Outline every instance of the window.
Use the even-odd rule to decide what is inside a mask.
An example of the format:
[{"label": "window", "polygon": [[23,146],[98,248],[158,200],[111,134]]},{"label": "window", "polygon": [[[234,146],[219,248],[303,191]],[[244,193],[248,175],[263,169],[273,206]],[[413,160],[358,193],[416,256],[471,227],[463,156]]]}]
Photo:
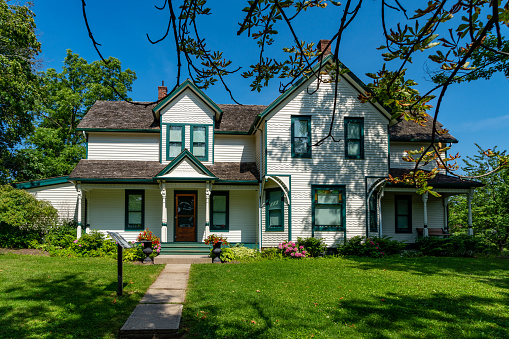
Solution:
[{"label": "window", "polygon": [[211,209],[210,213],[211,215],[210,220],[211,218],[210,231],[220,231],[229,232],[229,199],[228,192],[212,192],[211,197]]},{"label": "window", "polygon": [[173,159],[177,156],[183,151],[184,147],[184,136],[185,134],[183,125],[167,125],[167,141],[168,139],[167,146],[167,160]]},{"label": "window", "polygon": [[345,191],[344,186],[329,186],[325,187],[321,186],[312,186],[313,204],[313,226],[314,230],[323,231],[335,231],[344,230],[345,209],[344,207]]},{"label": "window", "polygon": [[396,230],[395,228],[396,233],[412,233],[412,196],[406,195],[404,196],[395,196],[395,208],[396,226]]},{"label": "window", "polygon": [[284,231],[284,196],[282,190],[278,188],[266,190],[266,231]]},{"label": "window", "polygon": [[292,116],[291,121],[291,147],[292,157],[299,158],[311,158],[311,116]]},{"label": "window", "polygon": [[364,159],[364,129],[363,118],[344,118],[345,128],[345,157],[349,159]]},{"label": "window", "polygon": [[377,195],[375,191],[371,196],[369,202],[369,228],[371,232],[375,232],[378,230],[377,225]]},{"label": "window", "polygon": [[144,229],[144,190],[125,190],[125,231],[133,230],[137,230],[136,231]]},{"label": "window", "polygon": [[206,161],[208,158],[207,140],[208,136],[208,126],[191,125],[191,152],[197,159]]}]

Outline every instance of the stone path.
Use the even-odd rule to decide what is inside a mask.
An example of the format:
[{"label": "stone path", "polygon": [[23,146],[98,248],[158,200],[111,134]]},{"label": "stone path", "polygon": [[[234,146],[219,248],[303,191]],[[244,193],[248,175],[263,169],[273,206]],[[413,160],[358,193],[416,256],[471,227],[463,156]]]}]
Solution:
[{"label": "stone path", "polygon": [[152,284],[131,315],[120,330],[120,338],[174,338],[179,336],[178,331],[180,323],[187,284],[189,277],[189,273],[191,264],[167,264],[155,282]]}]

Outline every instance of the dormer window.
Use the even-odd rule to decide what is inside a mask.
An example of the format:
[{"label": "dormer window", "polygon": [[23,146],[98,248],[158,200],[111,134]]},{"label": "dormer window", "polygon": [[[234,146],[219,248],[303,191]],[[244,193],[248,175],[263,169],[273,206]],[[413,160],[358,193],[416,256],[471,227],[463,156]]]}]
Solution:
[{"label": "dormer window", "polygon": [[191,153],[198,159],[204,161],[208,161],[208,149],[207,145],[208,135],[207,126],[203,125],[191,125]]},{"label": "dormer window", "polygon": [[167,137],[168,141],[167,152],[167,160],[171,160],[177,156],[183,151],[184,147],[184,134],[185,134],[183,125],[176,125],[172,124],[167,126]]}]

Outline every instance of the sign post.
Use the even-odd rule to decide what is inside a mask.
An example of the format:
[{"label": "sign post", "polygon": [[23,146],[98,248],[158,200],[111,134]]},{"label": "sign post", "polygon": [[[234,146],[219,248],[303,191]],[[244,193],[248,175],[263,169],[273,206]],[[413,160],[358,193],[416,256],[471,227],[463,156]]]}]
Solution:
[{"label": "sign post", "polygon": [[112,232],[108,231],[107,233],[111,236],[112,239],[116,241],[117,245],[118,254],[117,255],[117,270],[118,268],[117,277],[117,295],[121,297],[123,290],[123,248],[132,248],[132,245],[127,242],[118,232]]}]

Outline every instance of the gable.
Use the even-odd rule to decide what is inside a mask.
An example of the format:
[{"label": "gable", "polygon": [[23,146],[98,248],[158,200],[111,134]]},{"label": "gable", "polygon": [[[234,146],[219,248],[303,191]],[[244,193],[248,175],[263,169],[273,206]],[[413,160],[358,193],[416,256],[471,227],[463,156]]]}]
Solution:
[{"label": "gable", "polygon": [[170,102],[160,110],[162,124],[169,123],[192,124],[213,124],[215,115],[215,112],[198,96],[190,89],[185,89]]},{"label": "gable", "polygon": [[188,159],[183,159],[180,163],[172,168],[163,175],[158,176],[159,179],[164,179],[162,178],[169,179],[187,178],[200,179],[215,179],[206,173]]}]

